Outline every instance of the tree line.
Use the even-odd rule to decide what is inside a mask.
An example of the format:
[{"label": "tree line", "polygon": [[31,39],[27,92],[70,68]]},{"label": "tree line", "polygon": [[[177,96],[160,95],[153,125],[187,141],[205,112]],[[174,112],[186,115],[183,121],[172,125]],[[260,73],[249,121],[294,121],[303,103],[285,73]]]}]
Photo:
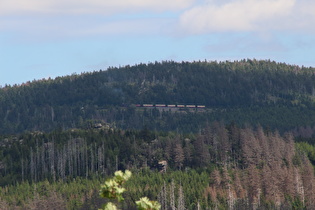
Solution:
[{"label": "tree line", "polygon": [[[182,131],[191,132],[197,132],[199,127],[203,127],[207,121],[221,120],[227,123],[234,121],[242,125],[247,124],[254,124],[269,125],[274,129],[285,131],[303,126],[314,126],[315,119],[309,117],[314,115],[314,108],[315,82],[314,69],[265,60],[242,60],[231,62],[212,62],[208,61],[188,62],[178,62],[168,61],[134,65],[91,72],[29,82],[20,85],[6,86],[0,89],[0,133],[5,134],[20,133],[26,131],[51,131],[55,129],[83,128],[92,120],[114,123],[117,127],[125,129],[140,129],[147,125],[151,129],[170,131],[178,129]],[[158,104],[198,104],[205,105],[207,109],[206,114],[198,113],[183,115],[184,112],[154,111],[137,109],[134,105],[143,103]],[[273,121],[270,122],[268,114],[273,109],[279,110],[273,114]]]}]

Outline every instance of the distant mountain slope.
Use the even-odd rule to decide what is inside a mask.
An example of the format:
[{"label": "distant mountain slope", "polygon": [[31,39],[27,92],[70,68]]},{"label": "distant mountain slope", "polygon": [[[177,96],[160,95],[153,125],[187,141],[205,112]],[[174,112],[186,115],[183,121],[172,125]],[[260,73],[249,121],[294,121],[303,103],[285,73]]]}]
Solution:
[{"label": "distant mountain slope", "polygon": [[[314,126],[315,122],[314,99],[315,93],[315,68],[304,68],[271,61],[243,60],[234,62],[184,62],[180,63],[169,61],[107,69],[107,70],[68,76],[53,79],[30,82],[17,86],[0,88],[0,133],[15,133],[27,130],[36,130],[47,131],[59,128],[68,128],[90,126],[96,122],[110,123],[122,128],[142,128],[146,125],[149,129],[194,131],[205,125],[207,121],[219,120],[241,124],[260,124],[274,129],[287,130],[302,126]],[[208,108],[202,113],[163,112],[156,109],[149,109],[137,108],[133,105],[142,103],[157,104],[197,104],[204,105]]]}]

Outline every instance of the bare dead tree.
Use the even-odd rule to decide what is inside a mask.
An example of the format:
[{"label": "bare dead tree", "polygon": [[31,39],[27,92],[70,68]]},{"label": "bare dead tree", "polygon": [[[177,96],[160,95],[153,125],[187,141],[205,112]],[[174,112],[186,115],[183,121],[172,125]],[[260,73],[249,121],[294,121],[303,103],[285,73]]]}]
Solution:
[{"label": "bare dead tree", "polygon": [[90,164],[91,168],[90,166],[91,170],[91,173],[94,173],[95,169],[94,171],[94,153],[92,145],[90,148],[90,153],[91,163]]},{"label": "bare dead tree", "polygon": [[303,161],[302,178],[304,189],[306,200],[305,204],[308,210],[309,209],[314,209],[315,207],[315,186],[314,169],[309,160],[306,156]]},{"label": "bare dead tree", "polygon": [[180,185],[179,184],[178,195],[177,210],[184,210],[186,209],[185,204],[185,198],[183,190],[183,187]]},{"label": "bare dead tree", "polygon": [[176,144],[174,150],[174,158],[175,166],[180,169],[183,167],[183,163],[185,158],[184,153],[184,151],[181,144],[180,143],[180,142]]},{"label": "bare dead tree", "polygon": [[33,150],[31,147],[30,152],[30,169],[31,179],[34,183],[36,181],[35,176],[35,172],[36,164],[34,158]]},{"label": "bare dead tree", "polygon": [[87,143],[85,139],[84,143],[84,147],[85,159],[85,173],[86,171],[85,175],[86,173],[86,178],[87,178],[89,174],[88,159],[89,159],[88,156],[88,152]]},{"label": "bare dead tree", "polygon": [[22,178],[22,182],[24,182],[24,160],[22,157],[21,162],[21,170]]},{"label": "bare dead tree", "polygon": [[172,210],[176,210],[175,201],[175,184],[173,179],[170,186],[170,207]]},{"label": "bare dead tree", "polygon": [[68,173],[71,177],[73,174],[73,168],[72,153],[72,148],[71,143],[69,140],[67,146],[68,162]]},{"label": "bare dead tree", "polygon": [[163,210],[167,210],[168,208],[168,201],[167,196],[168,198],[167,193],[167,187],[165,181],[164,182],[160,192],[158,196],[158,200],[161,205],[161,209]]},{"label": "bare dead tree", "polygon": [[49,162],[50,164],[49,163],[50,167],[50,172],[53,178],[54,183],[56,180],[55,162],[55,155],[54,140],[48,145]]},{"label": "bare dead tree", "polygon": [[46,152],[45,143],[44,143],[41,148],[41,162],[42,174],[42,178],[46,178],[47,176],[48,171],[47,169],[46,156]]}]

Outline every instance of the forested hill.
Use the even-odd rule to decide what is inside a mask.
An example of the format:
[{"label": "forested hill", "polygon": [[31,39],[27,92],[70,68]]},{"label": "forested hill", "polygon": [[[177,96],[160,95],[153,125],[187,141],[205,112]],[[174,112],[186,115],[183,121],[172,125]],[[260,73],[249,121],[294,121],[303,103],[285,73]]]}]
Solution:
[{"label": "forested hill", "polygon": [[117,170],[132,169],[135,178],[128,182],[125,202],[121,205],[122,209],[135,209],[134,201],[143,195],[159,201],[164,209],[315,209],[315,178],[314,174],[315,154],[315,69],[289,65],[270,61],[244,60],[232,62],[166,62],[135,65],[61,77],[30,82],[19,85],[1,87],[0,92],[0,209],[98,209],[106,200],[98,200],[100,183]]},{"label": "forested hill", "polygon": [[[302,135],[312,135],[315,122],[314,98],[315,94],[315,69],[296,66],[271,61],[243,60],[232,62],[185,62],[179,63],[171,61],[127,66],[68,76],[23,83],[23,85],[7,86],[0,89],[0,133],[19,133],[27,130],[32,131],[48,131],[56,129],[63,129],[92,126],[96,123],[100,123],[127,129],[133,128],[137,129],[145,127],[157,130],[178,130],[184,132],[196,131],[201,128],[207,123],[215,120],[227,123],[234,122],[241,125],[246,124],[259,124],[265,127],[282,131],[293,130],[298,134],[308,129],[308,133]],[[172,110],[152,108],[139,108],[134,104],[161,104],[206,105],[205,109],[197,111],[193,110]]]}]

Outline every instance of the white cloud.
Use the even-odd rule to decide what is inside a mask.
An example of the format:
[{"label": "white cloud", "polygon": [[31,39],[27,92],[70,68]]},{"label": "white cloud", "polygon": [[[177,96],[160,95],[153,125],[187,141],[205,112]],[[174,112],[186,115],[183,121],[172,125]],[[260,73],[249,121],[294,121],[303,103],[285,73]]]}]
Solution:
[{"label": "white cloud", "polygon": [[315,29],[315,2],[311,0],[299,0],[296,5],[291,14],[290,21],[290,25],[295,27],[298,30],[303,30],[314,31]]},{"label": "white cloud", "polygon": [[35,14],[79,14],[112,14],[118,12],[136,12],[140,10],[146,10],[159,12],[164,11],[171,11],[184,9],[190,6],[195,0],[174,0],[170,1],[166,0],[26,0],[2,0],[0,3],[0,15],[5,15],[30,14],[28,13]]},{"label": "white cloud", "polygon": [[213,32],[236,31],[259,31],[295,29],[305,30],[309,29],[313,30],[315,21],[315,2],[308,0],[239,0],[229,1],[209,0],[202,5],[196,5],[184,12],[181,16],[179,21],[182,29],[189,33],[197,33],[195,34]]},{"label": "white cloud", "polygon": [[100,35],[125,35],[154,34],[163,33],[171,28],[170,24],[175,25],[175,14],[192,6],[195,0],[174,0],[170,1],[166,0],[73,0],[0,0],[0,31],[12,33],[16,35],[10,39],[33,40],[58,39],[64,37],[74,37]]},{"label": "white cloud", "polygon": [[171,18],[152,18],[154,17],[146,18],[104,18],[97,16],[76,16],[44,17],[39,18],[29,17],[21,19],[17,18],[0,20],[0,31],[4,31],[11,35],[6,37],[6,42],[44,42],[48,40],[52,41],[61,40],[68,40],[86,38],[114,38],[118,36],[123,36],[127,38],[142,36],[144,37],[165,35],[169,33],[169,26],[177,24],[175,20]]},{"label": "white cloud", "polygon": [[315,30],[315,2],[310,0],[191,0],[79,0],[0,0],[0,32],[13,32],[22,38],[29,37],[34,40],[58,37],[71,37],[101,35],[175,35],[205,34],[213,32],[254,32],[269,39],[269,31],[276,30],[310,31]]}]

